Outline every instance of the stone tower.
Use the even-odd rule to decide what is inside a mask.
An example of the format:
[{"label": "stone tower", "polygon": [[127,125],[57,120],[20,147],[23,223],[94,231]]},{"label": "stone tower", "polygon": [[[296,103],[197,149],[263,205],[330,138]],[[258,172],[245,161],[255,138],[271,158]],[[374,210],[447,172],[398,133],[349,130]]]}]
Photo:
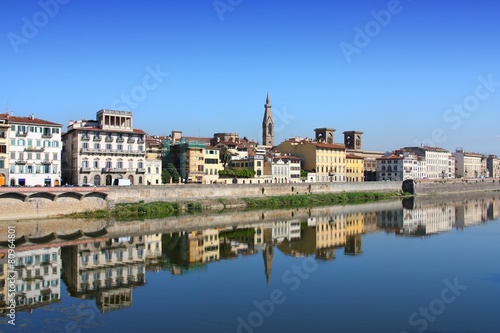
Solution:
[{"label": "stone tower", "polygon": [[274,146],[274,124],[272,116],[272,112],[271,110],[272,106],[270,102],[269,91],[267,94],[265,107],[265,111],[262,124],[262,144],[268,146]]},{"label": "stone tower", "polygon": [[344,133],[343,131],[344,137],[344,143],[346,147],[346,149],[361,150],[362,150],[362,138],[363,132],[357,131],[345,131]]},{"label": "stone tower", "polygon": [[314,128],[315,134],[315,138],[317,142],[321,143],[334,144],[334,139],[335,129],[329,128],[316,128],[315,130]]}]

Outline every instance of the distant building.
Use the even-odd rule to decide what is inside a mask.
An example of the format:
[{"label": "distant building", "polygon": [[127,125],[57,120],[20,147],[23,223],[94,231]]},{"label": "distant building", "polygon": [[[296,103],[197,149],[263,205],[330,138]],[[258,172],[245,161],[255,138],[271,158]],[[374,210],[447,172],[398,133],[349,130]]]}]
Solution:
[{"label": "distant building", "polygon": [[363,132],[353,130],[355,131],[347,131],[343,132],[344,136],[344,144],[346,148],[346,154],[358,156],[363,158],[363,181],[375,181],[376,179],[377,164],[376,159],[383,156],[385,153],[378,151],[370,151],[362,149],[363,145]]},{"label": "distant building", "polygon": [[[39,119],[32,115],[25,117],[20,117],[7,114],[0,114],[0,121],[3,121],[2,126],[4,134],[5,132],[5,125],[10,125],[9,144],[2,147],[0,142],[0,159],[2,154],[6,154],[1,152],[8,149],[9,184],[12,186],[56,186],[61,185],[61,125],[45,120]],[[1,139],[5,143],[6,137]],[[4,160],[4,169],[7,167]]]},{"label": "distant building", "polygon": [[496,155],[489,155],[487,158],[487,168],[489,175],[489,177],[496,178],[500,178],[500,164],[499,160]]},{"label": "distant building", "polygon": [[409,152],[424,159],[425,161],[426,173],[425,177],[431,179],[446,179],[455,178],[455,161],[453,156],[451,152],[443,148],[435,147],[422,146],[420,147],[405,147],[399,151]]},{"label": "distant building", "polygon": [[301,168],[301,164],[302,158],[294,156],[283,155],[279,155],[272,158],[272,175],[273,183],[296,183],[301,182],[300,176]]},{"label": "distant building", "polygon": [[346,154],[346,182],[364,182],[364,157],[353,154]]},{"label": "distant building", "polygon": [[303,158],[302,169],[312,173],[316,173],[316,181],[321,182],[342,182],[346,181],[346,150],[344,145],[337,144],[333,143],[333,134],[335,130],[331,129],[316,129],[316,140],[297,138],[287,140],[278,145],[276,150],[283,154],[288,154]]},{"label": "distant building", "polygon": [[377,158],[377,181],[383,181],[387,180],[394,181],[401,181],[409,179],[423,179],[426,177],[425,166],[425,161],[420,157],[408,152],[397,151],[392,154],[387,154],[381,158]]},{"label": "distant building", "polygon": [[486,159],[483,155],[478,153],[466,152],[462,149],[458,148],[453,155],[455,159],[456,177],[463,178],[472,178],[487,177],[487,172]]}]

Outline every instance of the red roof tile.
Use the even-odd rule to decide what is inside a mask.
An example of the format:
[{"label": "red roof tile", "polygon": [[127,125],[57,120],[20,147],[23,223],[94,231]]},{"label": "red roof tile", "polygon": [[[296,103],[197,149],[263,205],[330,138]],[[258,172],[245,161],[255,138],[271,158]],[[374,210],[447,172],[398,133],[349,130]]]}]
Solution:
[{"label": "red roof tile", "polygon": [[12,116],[7,113],[2,113],[4,114],[0,114],[0,119],[4,119],[8,121],[10,123],[26,123],[30,124],[41,125],[56,126],[60,127],[63,125],[41,119],[29,116],[30,117],[24,117]]}]

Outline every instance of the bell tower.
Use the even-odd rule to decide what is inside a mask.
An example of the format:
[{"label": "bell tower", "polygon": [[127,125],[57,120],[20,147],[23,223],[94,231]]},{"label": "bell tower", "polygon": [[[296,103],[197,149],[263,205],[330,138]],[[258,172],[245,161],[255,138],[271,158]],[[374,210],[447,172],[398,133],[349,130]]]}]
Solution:
[{"label": "bell tower", "polygon": [[343,131],[344,137],[344,144],[346,148],[347,149],[358,150],[362,150],[362,138],[363,132],[359,131],[345,131],[344,133]]},{"label": "bell tower", "polygon": [[314,128],[315,134],[315,138],[317,142],[321,143],[334,144],[334,139],[335,129],[331,128],[316,128],[315,130]]},{"label": "bell tower", "polygon": [[274,124],[272,116],[272,106],[270,102],[270,97],[268,91],[266,99],[266,104],[264,105],[265,111],[262,124],[262,144],[268,146],[274,146]]}]

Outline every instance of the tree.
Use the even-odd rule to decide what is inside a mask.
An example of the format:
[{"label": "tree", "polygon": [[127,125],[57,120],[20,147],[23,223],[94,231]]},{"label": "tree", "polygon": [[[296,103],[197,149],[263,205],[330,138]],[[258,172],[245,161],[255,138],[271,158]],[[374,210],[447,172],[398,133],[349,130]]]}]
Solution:
[{"label": "tree", "polygon": [[226,145],[222,145],[220,149],[220,162],[223,163],[224,168],[226,167],[227,163],[229,163],[231,159],[231,154],[229,151],[227,146]]},{"label": "tree", "polygon": [[168,170],[168,169],[164,168],[166,169],[162,169],[162,183],[165,184],[170,183],[172,176]]},{"label": "tree", "polygon": [[167,165],[167,169],[166,169],[171,176],[173,184],[174,183],[178,183],[180,178],[180,174],[179,173],[175,167],[172,163],[168,163]]}]

